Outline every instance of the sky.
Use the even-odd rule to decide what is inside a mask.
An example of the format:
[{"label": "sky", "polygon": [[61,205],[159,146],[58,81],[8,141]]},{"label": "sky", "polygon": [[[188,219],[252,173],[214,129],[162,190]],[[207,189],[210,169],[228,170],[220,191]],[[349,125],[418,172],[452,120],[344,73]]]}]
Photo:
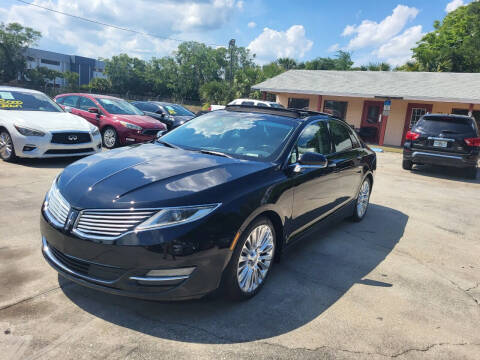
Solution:
[{"label": "sky", "polygon": [[146,59],[171,55],[178,45],[178,40],[203,42],[215,47],[227,45],[230,39],[235,39],[237,45],[249,48],[256,56],[257,63],[263,64],[281,57],[290,57],[302,62],[318,57],[334,56],[339,49],[351,52],[356,65],[385,61],[395,65],[400,65],[411,59],[411,49],[422,36],[433,29],[433,22],[441,19],[450,12],[472,0],[336,0],[142,0],[25,0],[41,6],[144,33],[158,35],[156,37],[123,31],[55,13],[14,0],[1,0],[0,23],[16,22],[40,30],[43,36],[36,47],[41,49],[96,58],[105,58],[122,53]]}]

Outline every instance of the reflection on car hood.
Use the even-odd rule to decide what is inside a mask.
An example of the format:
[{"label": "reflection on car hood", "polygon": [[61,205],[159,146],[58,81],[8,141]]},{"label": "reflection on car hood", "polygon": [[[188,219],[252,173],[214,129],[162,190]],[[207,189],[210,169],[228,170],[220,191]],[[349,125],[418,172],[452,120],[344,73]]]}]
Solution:
[{"label": "reflection on car hood", "polygon": [[[59,179],[58,185],[61,193],[72,206],[79,209],[91,208],[98,209],[123,208],[131,207],[142,208],[184,205],[195,205],[195,197],[199,193],[273,166],[273,164],[226,158],[185,150],[168,148],[158,144],[144,144],[101,153],[88,157],[76,162],[65,169]],[[219,201],[212,198],[211,203]]]},{"label": "reflection on car hood", "polygon": [[1,115],[4,120],[8,119],[17,125],[48,132],[53,131],[90,131],[90,127],[89,122],[79,116],[64,112],[27,111],[21,111],[9,110],[7,111],[3,111]]}]

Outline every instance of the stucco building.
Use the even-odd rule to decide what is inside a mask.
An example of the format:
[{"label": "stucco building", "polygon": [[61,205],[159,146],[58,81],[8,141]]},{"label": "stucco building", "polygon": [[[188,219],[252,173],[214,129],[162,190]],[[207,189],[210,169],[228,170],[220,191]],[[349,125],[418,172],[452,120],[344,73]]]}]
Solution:
[{"label": "stucco building", "polygon": [[[371,143],[399,146],[403,144],[405,134],[420,117],[427,113],[442,113],[471,114],[480,122],[480,74],[458,73],[387,72],[291,70],[256,85],[252,88],[263,91],[264,98],[278,102],[287,107],[303,108],[330,113],[359,128]],[[390,103],[390,111],[387,110]]]}]

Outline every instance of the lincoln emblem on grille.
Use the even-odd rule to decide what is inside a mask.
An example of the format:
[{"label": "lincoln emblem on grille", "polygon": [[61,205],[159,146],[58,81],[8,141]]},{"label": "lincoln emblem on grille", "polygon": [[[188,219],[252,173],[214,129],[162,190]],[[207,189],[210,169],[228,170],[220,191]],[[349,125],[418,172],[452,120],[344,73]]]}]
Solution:
[{"label": "lincoln emblem on grille", "polygon": [[77,141],[78,139],[79,138],[75,135],[69,135],[68,138],[69,141]]}]

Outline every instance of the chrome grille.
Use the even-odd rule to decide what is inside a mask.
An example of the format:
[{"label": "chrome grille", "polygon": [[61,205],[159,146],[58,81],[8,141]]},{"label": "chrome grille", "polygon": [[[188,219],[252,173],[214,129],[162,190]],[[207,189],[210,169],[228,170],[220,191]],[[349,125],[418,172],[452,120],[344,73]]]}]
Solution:
[{"label": "chrome grille", "polygon": [[115,238],[132,230],[137,226],[149,218],[159,210],[143,209],[137,209],[135,210],[85,210],[81,212],[74,227],[74,232],[79,235],[88,238]]},{"label": "chrome grille", "polygon": [[68,202],[64,198],[59,191],[55,183],[51,189],[48,196],[47,202],[45,205],[45,213],[49,219],[54,224],[59,227],[63,227],[67,219],[68,215],[70,211],[70,206]]}]

